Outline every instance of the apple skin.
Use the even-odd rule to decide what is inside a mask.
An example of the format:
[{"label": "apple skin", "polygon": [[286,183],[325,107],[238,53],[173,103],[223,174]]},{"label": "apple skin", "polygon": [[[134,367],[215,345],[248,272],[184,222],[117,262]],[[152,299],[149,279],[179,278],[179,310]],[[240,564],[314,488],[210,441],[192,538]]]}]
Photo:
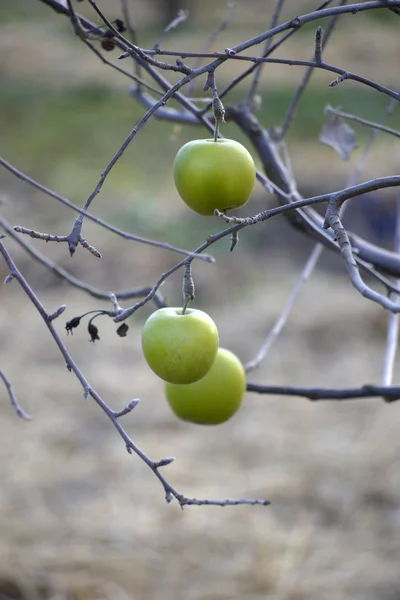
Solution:
[{"label": "apple skin", "polygon": [[215,425],[223,423],[233,416],[240,407],[246,388],[246,376],[241,361],[228,349],[219,348],[216,358],[209,372],[201,379],[194,383],[186,385],[178,385],[170,383],[165,383],[165,394],[172,411],[181,419],[203,425]]},{"label": "apple skin", "polygon": [[163,380],[177,384],[186,384],[194,382],[202,378],[210,370],[217,353],[219,340],[217,327],[209,315],[200,310],[188,308],[183,315],[182,308],[168,307],[156,311],[147,319],[142,332],[142,349],[146,360],[151,369]]},{"label": "apple skin", "polygon": [[250,154],[244,146],[235,140],[225,139],[201,139],[188,142],[179,150],[175,158],[173,169],[174,180],[177,189],[184,202],[197,213],[207,216],[213,215],[216,208],[222,211],[231,210],[242,206],[248,201],[254,185],[256,172],[254,162]]}]

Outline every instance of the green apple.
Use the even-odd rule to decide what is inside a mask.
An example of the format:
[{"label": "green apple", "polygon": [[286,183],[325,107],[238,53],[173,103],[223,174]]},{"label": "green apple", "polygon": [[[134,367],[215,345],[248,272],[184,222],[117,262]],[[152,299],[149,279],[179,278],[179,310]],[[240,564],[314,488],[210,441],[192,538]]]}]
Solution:
[{"label": "green apple", "polygon": [[225,139],[198,139],[186,143],[178,152],[174,162],[173,171],[175,184],[181,197],[188,206],[201,215],[213,215],[215,209],[225,211],[241,207],[246,203],[250,196],[254,185],[256,172],[254,162],[251,155],[244,146],[235,140]]},{"label": "green apple", "polygon": [[170,307],[157,310],[147,319],[142,332],[142,347],[145,358],[151,369],[161,378],[166,381],[177,384],[186,384],[194,382],[202,378],[210,370],[217,353],[219,340],[217,327],[209,315],[202,311],[195,309],[186,309],[184,315],[182,308]]},{"label": "green apple", "polygon": [[204,425],[215,425],[227,421],[240,407],[246,388],[246,377],[241,361],[228,349],[219,348],[217,355],[211,368],[203,378],[196,382],[186,385],[177,385],[173,383],[165,383],[165,392],[167,400],[174,413],[181,419]]}]

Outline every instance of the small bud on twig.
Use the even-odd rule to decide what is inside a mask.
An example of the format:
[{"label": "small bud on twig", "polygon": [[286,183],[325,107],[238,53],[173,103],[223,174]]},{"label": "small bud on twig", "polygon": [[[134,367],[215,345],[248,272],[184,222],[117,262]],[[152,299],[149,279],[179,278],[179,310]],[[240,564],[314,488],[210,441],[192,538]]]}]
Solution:
[{"label": "small bud on twig", "polygon": [[50,322],[57,318],[64,312],[66,308],[66,304],[62,304],[53,314],[49,315],[49,320]]},{"label": "small bud on twig", "polygon": [[322,47],[323,35],[323,31],[321,26],[318,26],[316,30],[315,37],[315,60],[317,63],[321,63],[322,59]]},{"label": "small bud on twig", "polygon": [[334,80],[333,81],[329,83],[329,87],[335,87],[341,83],[345,80],[346,80],[348,76],[347,73],[343,73]]},{"label": "small bud on twig", "polygon": [[124,408],[119,411],[114,411],[114,416],[115,418],[119,418],[129,413],[139,404],[140,400],[140,399],[136,398],[129,401],[129,402]]}]

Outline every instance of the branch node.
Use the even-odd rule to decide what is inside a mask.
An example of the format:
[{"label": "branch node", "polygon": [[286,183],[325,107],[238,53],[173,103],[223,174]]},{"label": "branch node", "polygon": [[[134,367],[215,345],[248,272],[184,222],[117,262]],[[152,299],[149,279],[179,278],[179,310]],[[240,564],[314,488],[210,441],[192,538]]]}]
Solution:
[{"label": "branch node", "polygon": [[290,23],[290,27],[294,29],[299,29],[303,24],[303,20],[298,16],[297,16],[293,18]]}]

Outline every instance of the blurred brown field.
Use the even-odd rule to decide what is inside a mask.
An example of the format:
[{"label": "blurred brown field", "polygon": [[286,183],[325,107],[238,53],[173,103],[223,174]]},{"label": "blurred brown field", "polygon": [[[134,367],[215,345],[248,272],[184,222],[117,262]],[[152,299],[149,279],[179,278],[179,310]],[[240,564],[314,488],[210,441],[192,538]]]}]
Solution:
[{"label": "blurred brown field", "polygon": [[[17,398],[34,419],[23,423],[14,414],[4,389],[0,387],[0,600],[175,600],[262,600],[398,600],[400,596],[400,533],[399,406],[376,400],[313,403],[303,399],[247,394],[240,412],[223,426],[206,428],[180,422],[168,411],[161,384],[146,366],[140,348],[140,329],[151,308],[146,307],[129,320],[129,335],[121,340],[106,317],[97,321],[101,341],[91,344],[84,323],[68,338],[64,326],[69,318],[108,305],[75,290],[35,263],[10,238],[4,242],[49,312],[66,302],[67,310],[54,324],[92,386],[116,410],[138,396],[141,404],[122,421],[135,443],[152,458],[177,457],[164,471],[173,486],[188,497],[216,499],[233,498],[269,498],[269,507],[180,507],[165,503],[161,485],[141,461],[128,453],[114,428],[93,401],[85,402],[79,383],[68,370],[36,311],[15,282],[0,288],[0,367],[12,382]],[[21,0],[0,7],[0,62],[1,154],[18,168],[81,205],[115,151],[142,113],[128,96],[129,82],[115,75],[78,44],[65,21],[38,3]],[[359,296],[349,283],[339,257],[328,253],[299,297],[285,329],[263,365],[250,377],[251,381],[292,385],[341,387],[380,382],[387,318],[383,310]],[[195,263],[196,307],[207,310],[219,327],[221,342],[246,362],[254,356],[279,314],[313,244],[279,218],[244,231],[233,254],[225,241],[212,249],[216,264]],[[93,207],[93,213],[133,233],[192,248],[221,227],[220,222],[191,215],[176,196],[170,172],[175,151],[187,140],[205,132],[153,121],[144,128],[110,176]],[[330,74],[317,74],[299,110],[299,123],[288,143],[302,194],[342,188],[361,155],[366,133],[359,128],[360,147],[346,164],[316,141],[324,104],[341,102],[344,110],[357,106],[365,118],[378,118],[388,101],[350,84],[333,90],[334,100],[329,97]],[[32,240],[33,246],[71,273],[104,290],[150,285],[179,258],[175,254],[124,241],[88,222],[83,235],[103,253],[101,261],[79,249],[72,261],[63,246]],[[396,88],[397,21],[358,15],[344,19],[327,51],[327,60]],[[3,170],[0,174],[2,215],[11,223],[64,235],[73,222],[71,213]],[[238,3],[237,15],[216,45],[223,48],[266,30],[275,2]],[[271,67],[259,90],[267,106],[259,118],[277,126],[282,115],[280,104],[290,98],[302,73]],[[199,48],[225,11],[225,2],[191,2],[189,8],[199,27],[194,35],[192,22],[168,38],[169,46]],[[398,145],[380,135],[361,178],[398,173]],[[135,2],[132,9],[149,45],[159,31],[162,17],[155,3]],[[312,55],[313,26],[285,46],[282,56]],[[181,273],[167,281],[161,290],[171,305],[181,302]],[[285,19],[313,6],[312,2],[286,2]],[[257,188],[244,214],[252,214],[267,204]],[[357,230],[370,232],[361,212],[351,208],[349,218]],[[111,17],[118,16],[118,1],[98,3]],[[221,72],[221,84],[232,79],[232,66]],[[226,131],[241,139],[230,124]],[[0,279],[8,273],[0,262]]]}]

